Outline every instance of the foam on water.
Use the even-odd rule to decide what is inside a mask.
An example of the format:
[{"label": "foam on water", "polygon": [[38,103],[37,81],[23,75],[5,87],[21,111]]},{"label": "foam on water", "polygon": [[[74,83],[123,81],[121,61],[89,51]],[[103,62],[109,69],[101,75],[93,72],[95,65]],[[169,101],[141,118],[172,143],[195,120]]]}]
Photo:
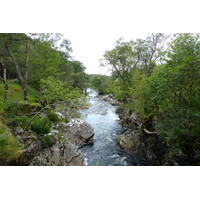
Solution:
[{"label": "foam on water", "polygon": [[87,121],[94,129],[94,145],[81,148],[81,150],[84,154],[85,164],[92,166],[98,165],[109,166],[113,166],[142,165],[148,165],[144,161],[144,159],[139,157],[133,152],[127,152],[121,149],[117,144],[115,140],[116,136],[122,133],[124,129],[119,123],[119,116],[115,112],[116,108],[107,102],[100,100],[97,96],[97,92],[91,89],[88,89],[89,95],[88,100],[89,98],[90,105],[89,109],[82,110],[81,113],[85,121]]}]

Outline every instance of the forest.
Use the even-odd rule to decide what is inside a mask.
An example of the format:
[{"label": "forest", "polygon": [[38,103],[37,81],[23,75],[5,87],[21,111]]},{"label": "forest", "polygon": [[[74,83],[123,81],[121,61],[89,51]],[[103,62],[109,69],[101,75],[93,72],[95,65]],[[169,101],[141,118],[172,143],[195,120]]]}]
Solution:
[{"label": "forest", "polygon": [[[49,148],[56,143],[55,138],[48,134],[52,125],[57,122],[69,122],[71,118],[78,117],[77,111],[86,105],[87,88],[95,88],[100,95],[110,95],[120,103],[118,110],[126,124],[134,124],[134,129],[139,130],[141,137],[158,138],[157,142],[163,147],[159,150],[162,152],[159,165],[200,165],[200,34],[184,33],[173,34],[154,33],[150,34],[144,39],[126,41],[122,38],[118,39],[113,48],[104,52],[103,57],[100,61],[100,66],[109,69],[109,75],[89,74],[85,72],[86,67],[80,61],[74,60],[70,41],[64,38],[62,34],[44,34],[0,33],[0,78],[2,82],[0,86],[0,165],[27,165],[27,158],[24,162],[24,154],[32,143],[15,132],[21,127],[22,135],[29,132],[42,142],[42,149]],[[61,110],[63,105],[68,109],[66,119],[61,119],[55,111],[59,104]]]},{"label": "forest", "polygon": [[[84,98],[84,94],[87,83],[87,75],[85,72],[85,68],[81,62],[73,59],[71,54],[72,50],[70,42],[64,38],[62,34],[42,34],[2,33],[0,36],[0,78],[2,82],[0,86],[0,161],[1,165],[9,165],[23,159],[24,153],[32,141],[27,142],[25,137],[15,135],[17,126],[23,128],[22,135],[28,130],[33,132],[42,143],[42,148],[46,148],[51,146],[55,143],[55,139],[47,134],[50,130],[52,123],[61,120],[57,114],[53,111],[55,104],[60,102],[65,103],[66,107],[70,108],[70,116],[77,115],[74,111],[78,108],[80,98]],[[46,111],[46,117],[41,116],[42,111]],[[30,135],[26,137],[32,137]]]},{"label": "forest", "polygon": [[157,135],[160,139],[165,148],[164,159],[168,162],[178,156],[185,160],[185,165],[200,165],[200,34],[182,33],[170,35],[160,33],[156,34],[151,34],[145,39],[138,39],[134,41],[126,41],[122,38],[116,41],[114,48],[105,52],[104,57],[101,61],[101,67],[109,67],[112,76],[109,77],[105,76],[93,75],[91,81],[92,84],[100,93],[113,94],[115,98],[121,102],[121,107],[124,117],[128,119],[133,118],[138,127],[142,129],[147,135]]}]

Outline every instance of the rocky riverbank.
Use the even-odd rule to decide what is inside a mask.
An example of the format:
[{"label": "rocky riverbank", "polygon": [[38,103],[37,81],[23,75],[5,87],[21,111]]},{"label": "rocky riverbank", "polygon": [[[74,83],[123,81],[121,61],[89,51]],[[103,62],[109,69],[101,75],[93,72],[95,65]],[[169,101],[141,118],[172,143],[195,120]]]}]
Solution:
[{"label": "rocky riverbank", "polygon": [[107,95],[99,95],[98,98],[105,101],[109,102],[111,105],[116,106],[120,105],[120,102],[113,98],[113,95],[109,94]]},{"label": "rocky riverbank", "polygon": [[48,135],[49,135],[53,136],[56,140],[56,144],[55,144],[51,147],[38,152],[34,156],[30,163],[30,165],[43,166],[47,166],[51,165],[56,166],[80,166],[84,165],[84,161],[82,152],[79,149],[80,146],[84,144],[90,143],[90,145],[93,141],[94,130],[93,129],[88,123],[80,119],[73,119],[69,122],[67,123],[61,122],[63,123],[58,123],[54,128]]},{"label": "rocky riverbank", "polygon": [[107,95],[103,96],[99,96],[100,99],[107,101],[112,104],[112,105],[117,106],[117,112],[119,115],[121,125],[126,128],[126,130],[123,134],[116,137],[116,141],[121,148],[128,151],[133,151],[138,153],[145,158],[151,161],[153,165],[162,165],[164,161],[165,149],[165,147],[162,142],[159,136],[155,134],[149,134],[145,133],[143,129],[140,127],[138,125],[133,114],[130,116],[125,113],[123,109],[120,108],[120,102],[114,99],[112,95]]},{"label": "rocky riverbank", "polygon": [[141,155],[151,161],[152,161],[153,165],[181,166],[190,165],[191,165],[192,162],[190,157],[186,155],[181,151],[180,151],[176,154],[172,155],[174,156],[168,155],[171,153],[170,150],[160,136],[159,133],[154,132],[151,130],[152,126],[152,122],[151,119],[141,126],[139,121],[138,121],[136,116],[132,113],[133,114],[129,116],[119,107],[117,111],[119,115],[120,119],[122,125],[128,129],[121,135],[116,138],[116,140],[119,146],[124,149],[138,152]]},{"label": "rocky riverbank", "polygon": [[[17,160],[13,165],[19,165],[42,166],[80,166],[84,165],[84,160],[82,152],[78,149],[83,145],[92,144],[93,140],[94,131],[92,127],[86,122],[81,119],[77,118],[73,118],[73,116],[77,116],[78,114],[74,114],[68,109],[59,110],[54,108],[56,112],[55,113],[59,119],[58,121],[54,122],[49,133],[45,134],[42,138],[29,129],[25,130],[19,126],[14,130],[15,136],[19,139],[21,144],[23,144],[25,150],[23,155],[21,159]],[[42,139],[46,139],[48,143],[52,142],[52,145],[49,147],[45,147],[42,140]],[[46,115],[43,112],[42,115]]]}]

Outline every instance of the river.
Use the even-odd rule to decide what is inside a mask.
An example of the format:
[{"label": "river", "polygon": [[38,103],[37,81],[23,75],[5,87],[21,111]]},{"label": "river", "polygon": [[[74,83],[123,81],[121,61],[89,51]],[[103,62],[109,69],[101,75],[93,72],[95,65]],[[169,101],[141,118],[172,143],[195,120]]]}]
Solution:
[{"label": "river", "polygon": [[123,133],[126,130],[120,124],[118,115],[115,113],[116,107],[112,105],[105,101],[101,100],[97,97],[98,95],[96,91],[92,89],[88,89],[88,100],[90,104],[88,109],[81,110],[82,118],[90,124],[94,129],[94,144],[89,146],[82,147],[81,150],[84,155],[85,165],[94,166],[141,166],[150,165],[149,162],[136,153],[123,150],[117,144],[115,140],[116,136]]}]

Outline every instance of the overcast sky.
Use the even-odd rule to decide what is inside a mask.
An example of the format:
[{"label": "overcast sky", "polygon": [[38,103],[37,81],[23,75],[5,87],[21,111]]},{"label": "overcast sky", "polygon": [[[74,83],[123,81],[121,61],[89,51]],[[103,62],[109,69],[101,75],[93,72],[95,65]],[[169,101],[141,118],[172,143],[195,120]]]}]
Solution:
[{"label": "overcast sky", "polygon": [[136,28],[138,18],[134,17],[133,13],[137,12],[139,19],[141,14],[136,11],[140,8],[135,7],[133,1],[114,1],[110,0],[104,1],[96,1],[86,0],[79,2],[78,4],[76,0],[71,2],[67,10],[68,13],[71,17],[71,22],[65,25],[66,29],[64,33],[65,37],[71,41],[73,50],[73,54],[76,59],[81,61],[87,69],[86,70],[87,73],[103,73],[102,69],[99,66],[99,59],[101,59],[103,54],[104,54],[105,50],[113,48],[115,41],[121,37],[125,38],[127,40],[143,37],[148,34],[144,33],[138,33],[142,30]]},{"label": "overcast sky", "polygon": [[[99,66],[99,60],[107,49],[113,48],[115,41],[121,37],[127,40],[146,37],[149,32],[168,32],[172,29],[167,28],[168,24],[165,20],[175,16],[171,13],[175,10],[177,3],[173,1],[173,7],[169,0],[168,3],[160,7],[163,9],[157,9],[156,6],[159,6],[159,1],[155,1],[157,5],[152,9],[151,7],[154,1],[145,1],[141,0],[137,3],[132,0],[101,0],[97,1],[93,0],[82,0],[84,1],[74,0],[67,3],[66,14],[69,18],[68,22],[64,25],[65,29],[63,33],[67,39],[71,40],[74,55],[76,59],[81,61],[87,69],[86,70],[87,73],[105,73]],[[181,25],[180,21],[176,21],[174,17],[175,26],[176,27]],[[181,8],[184,13],[184,2]],[[169,10],[167,12],[163,10],[164,7]],[[173,24],[169,27],[172,28]]]},{"label": "overcast sky", "polygon": [[[10,13],[17,13],[9,16],[5,9],[2,9],[0,14],[2,14],[1,27],[6,27],[8,32],[26,32],[61,33],[72,42],[73,54],[76,59],[81,61],[87,69],[87,73],[100,73],[99,61],[106,50],[113,48],[115,41],[121,37],[127,40],[139,38],[144,38],[148,33],[155,32],[168,32],[194,32],[193,28],[195,23],[195,19],[199,19],[198,12],[199,14],[198,6],[194,3],[190,3],[183,1],[182,2],[171,0],[163,1],[151,0],[152,1],[142,0],[137,1],[131,0],[62,0],[50,1],[47,5],[46,1],[34,0],[29,9],[24,9],[24,5],[19,7],[20,3],[27,5],[25,0],[12,1],[12,6],[10,6],[11,0],[6,0],[2,6],[2,8],[8,7]],[[192,13],[187,14],[191,8],[192,9]]]},{"label": "overcast sky", "polygon": [[117,34],[117,32],[110,30],[108,35],[104,35],[100,32],[91,31],[91,33],[89,32],[83,33],[83,35],[78,35],[75,29],[71,34],[67,33],[64,33],[64,36],[71,41],[73,50],[73,55],[75,59],[80,61],[83,63],[86,68],[86,72],[91,74],[92,73],[104,73],[107,69],[103,70],[99,65],[100,65],[99,59],[101,59],[102,58],[105,51],[105,50],[113,48],[116,39],[117,39],[123,36],[125,39],[129,40],[131,39],[144,37],[147,35],[143,33],[139,33],[129,32],[130,35],[123,35]]}]

